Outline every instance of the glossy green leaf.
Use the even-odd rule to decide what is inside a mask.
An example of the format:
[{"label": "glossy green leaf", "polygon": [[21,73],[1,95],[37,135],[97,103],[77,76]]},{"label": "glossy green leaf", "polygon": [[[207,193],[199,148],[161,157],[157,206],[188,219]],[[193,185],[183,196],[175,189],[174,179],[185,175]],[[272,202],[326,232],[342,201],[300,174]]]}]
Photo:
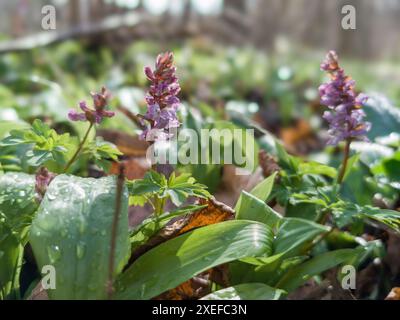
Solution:
[{"label": "glossy green leaf", "polygon": [[261,222],[273,228],[282,218],[281,215],[268,206],[266,203],[252,195],[244,191],[242,191],[241,195],[235,207],[236,219],[241,220],[249,220]]},{"label": "glossy green leaf", "polygon": [[279,289],[273,288],[262,283],[246,283],[222,289],[212,293],[202,298],[201,300],[279,300],[285,293],[284,291]]},{"label": "glossy green leaf", "polygon": [[11,228],[5,223],[5,219],[0,217],[0,300],[17,298],[18,294],[15,289],[19,288],[19,277],[20,263],[23,252],[23,248],[18,237],[13,233]]},{"label": "glossy green leaf", "polygon": [[29,226],[33,216],[38,206],[35,196],[35,176],[22,173],[18,173],[10,172],[0,176],[0,217],[3,216],[6,222],[18,236],[22,239],[25,227]]},{"label": "glossy green leaf", "polygon": [[314,239],[321,234],[329,231],[329,227],[324,226],[307,220],[296,218],[284,218],[280,226],[276,236],[274,240],[274,255],[284,253],[285,257],[289,256],[298,255],[298,250],[306,243]]},{"label": "glossy green leaf", "polygon": [[262,201],[266,202],[268,198],[271,193],[277,173],[275,171],[273,174],[260,183],[254,188],[252,189],[250,193],[254,196]]},{"label": "glossy green leaf", "polygon": [[394,132],[398,132],[400,127],[400,109],[394,106],[390,103],[388,99],[381,95],[375,94],[369,96],[369,98],[366,104],[363,108],[369,120],[373,121],[373,125],[368,133],[368,137],[372,140],[378,137],[386,136]]},{"label": "glossy green leaf", "polygon": [[115,298],[120,299],[149,299],[173,288],[196,275],[215,266],[246,257],[267,256],[271,253],[273,233],[265,224],[248,221],[239,221],[235,220],[220,223],[200,228],[163,243],[146,253],[133,263],[119,278],[117,282],[117,292]]},{"label": "glossy green leaf", "polygon": [[357,248],[359,249],[343,249],[329,252],[319,255],[300,265],[288,271],[281,279],[276,286],[288,292],[291,292],[300,286],[310,278],[336,266],[349,260],[358,255],[363,249]]},{"label": "glossy green leaf", "polygon": [[[34,254],[40,268],[45,265],[53,265],[57,273],[56,289],[47,291],[51,299],[101,299],[106,297],[106,284],[108,277],[112,223],[115,212],[116,192],[116,177],[108,177],[99,179],[83,178],[67,175],[59,175],[52,181],[39,208],[38,213],[33,222],[30,234],[30,240]],[[128,215],[128,195],[125,189],[123,194],[116,241],[114,276],[119,273],[127,261],[129,252]]]},{"label": "glossy green leaf", "polygon": [[335,178],[337,175],[337,171],[335,168],[315,162],[304,162],[300,164],[299,165],[299,174],[312,174],[323,175],[327,176],[331,178]]}]

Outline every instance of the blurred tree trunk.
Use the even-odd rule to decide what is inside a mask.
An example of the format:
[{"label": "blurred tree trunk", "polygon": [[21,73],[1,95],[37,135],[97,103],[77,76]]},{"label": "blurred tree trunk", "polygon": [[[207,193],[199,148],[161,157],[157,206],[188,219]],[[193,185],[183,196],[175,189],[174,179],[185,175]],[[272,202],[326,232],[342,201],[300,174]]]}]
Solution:
[{"label": "blurred tree trunk", "polygon": [[246,1],[244,0],[226,0],[224,4],[224,10],[230,9],[234,9],[238,11],[239,12],[245,13],[247,8]]},{"label": "blurred tree trunk", "polygon": [[279,28],[279,18],[282,11],[282,0],[272,0],[268,1],[262,0],[256,0],[256,3],[254,7],[253,18],[252,34],[254,43],[259,47],[273,48],[275,36],[278,32]]}]

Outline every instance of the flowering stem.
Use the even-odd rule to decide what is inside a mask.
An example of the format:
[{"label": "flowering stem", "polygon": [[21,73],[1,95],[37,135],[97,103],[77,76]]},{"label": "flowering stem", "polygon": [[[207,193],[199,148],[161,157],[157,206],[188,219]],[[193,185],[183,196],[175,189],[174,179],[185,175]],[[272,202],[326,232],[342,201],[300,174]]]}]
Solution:
[{"label": "flowering stem", "polygon": [[342,164],[341,169],[338,176],[337,183],[340,184],[342,183],[345,175],[349,158],[350,150],[350,146],[352,141],[351,139],[347,139],[346,142]]},{"label": "flowering stem", "polygon": [[64,172],[67,172],[72,164],[74,163],[77,157],[81,151],[86,141],[93,126],[93,123],[90,123],[90,126],[89,126],[87,131],[84,137],[80,143],[75,153],[66,166],[64,170]]}]

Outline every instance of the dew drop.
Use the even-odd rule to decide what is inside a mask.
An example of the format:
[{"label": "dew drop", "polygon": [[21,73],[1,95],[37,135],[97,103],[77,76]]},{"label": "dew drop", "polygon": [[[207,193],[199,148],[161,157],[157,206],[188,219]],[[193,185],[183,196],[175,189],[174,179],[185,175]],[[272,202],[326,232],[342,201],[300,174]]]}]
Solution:
[{"label": "dew drop", "polygon": [[82,243],[84,242],[79,242],[76,248],[76,254],[78,259],[82,259],[84,257],[86,249],[86,244]]},{"label": "dew drop", "polygon": [[48,192],[47,194],[47,198],[51,201],[55,200],[56,198],[56,194],[52,192]]},{"label": "dew drop", "polygon": [[49,259],[50,257],[50,261],[52,264],[59,260],[61,256],[61,251],[58,245],[52,245],[47,248]]}]

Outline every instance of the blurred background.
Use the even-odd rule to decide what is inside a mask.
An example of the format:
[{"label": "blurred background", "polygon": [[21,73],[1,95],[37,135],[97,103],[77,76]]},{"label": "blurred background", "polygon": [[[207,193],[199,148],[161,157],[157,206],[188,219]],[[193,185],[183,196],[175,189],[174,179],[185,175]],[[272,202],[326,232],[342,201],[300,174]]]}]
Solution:
[{"label": "blurred background", "polygon": [[[145,96],[149,83],[143,72],[145,66],[154,66],[156,55],[167,50],[173,51],[181,88],[179,116],[183,126],[197,130],[204,128],[255,128],[255,153],[245,156],[256,164],[257,172],[248,176],[235,176],[233,166],[220,164],[202,165],[184,165],[177,170],[188,172],[207,187],[218,200],[233,207],[242,190],[251,190],[257,179],[270,175],[271,154],[278,155],[274,138],[278,137],[290,154],[338,167],[342,159],[341,147],[327,147],[328,129],[322,115],[327,108],[320,104],[318,87],[328,79],[319,66],[329,49],[339,52],[341,67],[357,81],[356,90],[367,93],[370,99],[364,107],[368,121],[374,123],[368,137],[372,143],[352,142],[352,150],[360,154],[360,164],[355,167],[342,193],[343,198],[360,205],[373,205],[391,209],[400,207],[400,39],[400,0],[128,0],[0,0],[0,141],[13,129],[29,128],[34,119],[40,119],[60,133],[70,132],[77,147],[87,129],[88,123],[68,121],[66,113],[84,99],[92,105],[90,94],[105,85],[114,96],[109,107],[116,112],[115,118],[104,120],[96,129],[96,135],[116,145],[123,154],[125,173],[129,179],[142,178],[149,167],[145,159],[147,144],[136,137],[141,131],[135,114],[146,112]],[[384,298],[393,286],[400,284],[400,238],[390,234],[387,263],[379,268],[375,263],[357,278],[363,285],[357,284],[357,297]],[[13,148],[0,147],[0,171],[21,171],[34,173],[37,168],[22,162],[24,153],[16,153]],[[107,173],[119,173],[118,163],[114,162],[109,172],[102,171],[90,160],[90,150],[76,166],[75,174],[97,177]],[[42,7],[50,4],[56,8],[56,30],[42,30]],[[356,10],[356,30],[342,29],[343,5],[353,5]],[[148,216],[149,210],[140,211],[131,207],[132,226]],[[64,166],[58,162],[46,167],[53,172],[63,172]],[[286,215],[306,215],[310,210],[296,210]],[[387,238],[376,231],[368,239]]]},{"label": "blurred background", "polygon": [[[379,92],[397,106],[400,99],[400,43],[398,35],[400,28],[400,0],[334,0],[330,1],[312,0],[56,0],[0,0],[0,120],[29,121],[36,117],[47,118],[57,122],[66,121],[67,110],[84,98],[89,99],[89,92],[106,85],[114,95],[113,108],[123,107],[133,114],[143,111],[147,81],[143,74],[143,66],[153,65],[157,53],[167,50],[174,52],[182,89],[181,97],[184,102],[210,117],[229,117],[226,113],[241,113],[284,140],[286,144],[295,146],[295,151],[301,154],[317,149],[315,145],[309,146],[303,140],[325,125],[320,117],[324,109],[319,105],[318,87],[326,77],[318,68],[328,49],[335,49],[339,54],[344,68],[357,82],[357,89],[370,93]],[[126,113],[119,113],[116,121],[106,122],[103,126],[132,133],[139,130]],[[344,30],[341,26],[343,5],[353,5],[356,10],[356,30]],[[42,7],[49,4],[56,8],[56,30],[42,30]],[[299,141],[306,146],[295,145]]]},{"label": "blurred background", "polygon": [[[100,26],[107,18],[114,17],[114,23],[109,23],[109,30],[115,32],[114,36],[124,37],[125,41],[149,36],[156,39],[184,39],[199,35],[206,36],[225,43],[240,45],[252,45],[262,48],[273,48],[276,41],[282,37],[301,46],[320,49],[329,47],[355,57],[366,58],[398,58],[400,53],[400,44],[398,40],[398,31],[400,27],[400,0],[337,0],[331,1],[309,0],[34,0],[0,0],[0,30],[3,38],[14,39],[41,32],[41,8],[48,4],[54,5],[57,11],[57,31],[63,34],[70,32],[70,37],[77,37],[106,30]],[[352,31],[344,30],[340,27],[342,6],[351,4],[357,9],[357,30]],[[124,20],[124,14],[129,12],[135,14]],[[99,28],[92,28],[95,23]]]}]

